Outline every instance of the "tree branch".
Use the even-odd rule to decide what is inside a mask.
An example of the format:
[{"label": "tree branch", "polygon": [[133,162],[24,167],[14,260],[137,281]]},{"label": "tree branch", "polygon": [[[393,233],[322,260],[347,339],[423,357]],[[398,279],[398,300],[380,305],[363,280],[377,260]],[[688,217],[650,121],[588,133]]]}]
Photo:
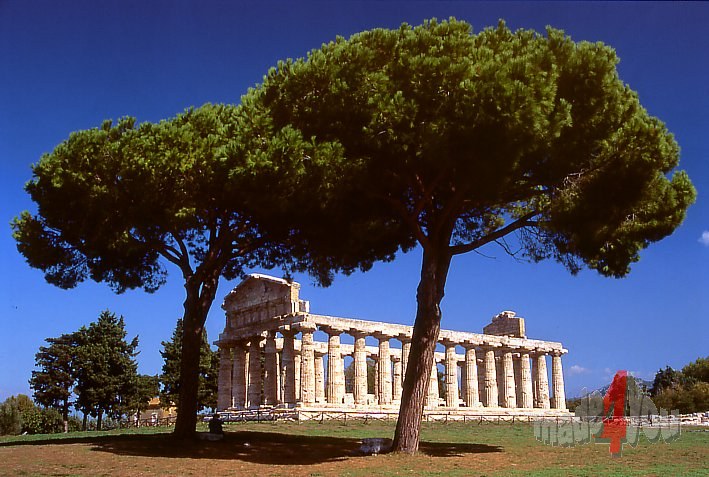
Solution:
[{"label": "tree branch", "polygon": [[159,252],[164,258],[180,267],[182,266],[181,257],[176,254],[177,251],[172,247],[167,246],[163,246],[159,251]]},{"label": "tree branch", "polygon": [[181,252],[175,256],[179,257],[178,262],[175,262],[182,271],[185,278],[191,276],[194,272],[191,267],[189,253],[186,246],[183,241],[174,234],[175,233],[169,232],[172,238],[178,246]]},{"label": "tree branch", "polygon": [[469,252],[486,244],[497,240],[515,230],[535,224],[528,220],[539,213],[535,211],[527,214],[515,221],[475,241],[465,244],[458,245],[449,247],[452,255],[456,255]]}]

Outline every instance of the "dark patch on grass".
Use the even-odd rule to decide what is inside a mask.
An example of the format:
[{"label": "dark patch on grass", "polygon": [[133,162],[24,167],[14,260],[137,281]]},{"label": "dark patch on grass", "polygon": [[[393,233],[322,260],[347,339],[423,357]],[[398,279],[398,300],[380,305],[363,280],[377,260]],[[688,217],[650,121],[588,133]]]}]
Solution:
[{"label": "dark patch on grass", "polygon": [[[252,463],[276,465],[310,465],[320,463],[340,461],[355,456],[361,444],[360,438],[297,435],[274,432],[241,431],[225,433],[224,440],[217,441],[181,440],[169,434],[137,435],[114,435],[38,440],[22,442],[2,443],[0,446],[9,446],[83,444],[91,445],[93,451],[111,453],[122,456],[205,459],[212,460],[239,460]],[[451,457],[480,453],[503,452],[501,447],[482,444],[427,442],[421,442],[420,453],[434,457]]]}]

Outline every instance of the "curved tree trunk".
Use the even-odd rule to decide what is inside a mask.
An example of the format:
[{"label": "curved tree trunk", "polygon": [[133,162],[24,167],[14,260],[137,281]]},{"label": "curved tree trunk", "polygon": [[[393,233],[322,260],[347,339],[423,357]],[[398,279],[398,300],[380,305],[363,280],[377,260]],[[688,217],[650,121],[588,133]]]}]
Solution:
[{"label": "curved tree trunk", "polygon": [[407,453],[414,453],[418,450],[420,429],[424,405],[440,327],[441,316],[440,303],[444,295],[444,289],[451,258],[445,247],[444,252],[424,250],[420,283],[417,290],[417,312],[414,326],[410,352],[402,392],[400,410],[395,433],[392,450]]}]

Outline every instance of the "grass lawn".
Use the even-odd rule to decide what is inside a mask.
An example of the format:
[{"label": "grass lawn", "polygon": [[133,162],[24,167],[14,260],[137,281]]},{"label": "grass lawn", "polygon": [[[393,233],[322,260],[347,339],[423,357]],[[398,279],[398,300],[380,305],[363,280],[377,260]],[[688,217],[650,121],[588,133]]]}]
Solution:
[{"label": "grass lawn", "polygon": [[611,458],[607,444],[590,444],[569,448],[548,447],[534,439],[532,425],[522,424],[432,423],[423,425],[421,452],[414,456],[396,455],[354,456],[363,437],[392,437],[394,423],[309,423],[268,423],[230,424],[225,426],[226,439],[216,442],[201,441],[188,443],[173,440],[168,429],[146,429],[125,431],[78,433],[66,435],[6,437],[0,439],[0,476],[152,476],[156,475],[233,476],[397,476],[401,475],[452,476],[709,476],[709,433],[684,427],[679,439],[669,444],[640,441],[636,448],[624,446],[622,458]]}]

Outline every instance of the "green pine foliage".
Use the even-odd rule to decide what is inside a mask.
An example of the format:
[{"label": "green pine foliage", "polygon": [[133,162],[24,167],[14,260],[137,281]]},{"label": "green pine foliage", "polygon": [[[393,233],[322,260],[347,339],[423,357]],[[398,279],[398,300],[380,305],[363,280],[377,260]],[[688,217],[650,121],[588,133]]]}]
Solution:
[{"label": "green pine foliage", "polygon": [[33,371],[29,384],[32,389],[35,402],[42,406],[55,409],[61,414],[64,425],[64,432],[68,432],[69,424],[69,410],[72,403],[72,396],[77,376],[76,359],[78,343],[78,333],[64,334],[57,338],[47,338],[46,341],[50,346],[41,346],[35,357],[37,370]]},{"label": "green pine foliage", "polygon": [[[468,252],[516,231],[525,255],[533,261],[554,258],[576,274],[584,265],[614,278],[626,275],[641,249],[671,233],[680,224],[696,193],[685,172],[677,171],[679,147],[665,125],[642,107],[635,92],[621,80],[615,67],[619,60],[612,48],[601,43],[575,42],[561,31],[549,27],[544,35],[530,30],[512,31],[503,23],[473,35],[469,24],[451,19],[446,21],[431,20],[419,26],[402,25],[398,30],[376,29],[333,41],[297,60],[283,61],[269,71],[260,88],[253,89],[248,100],[266,110],[278,135],[287,132],[293,142],[316,143],[297,157],[274,155],[272,168],[306,169],[314,180],[287,193],[306,196],[295,203],[307,209],[292,221],[307,220],[299,228],[319,251],[350,262],[387,240],[406,250],[418,241],[425,250],[435,246],[449,256]],[[371,249],[351,248],[351,241],[363,242]],[[314,189],[320,201],[308,196]],[[318,226],[325,213],[329,220]]]},{"label": "green pine foliage", "polygon": [[33,415],[32,420],[35,424],[35,429],[52,427],[45,423],[51,421],[49,413],[58,413],[64,432],[68,432],[71,422],[69,410],[71,404],[85,415],[84,427],[89,416],[97,418],[97,428],[101,428],[104,418],[117,420],[146,408],[149,400],[158,394],[158,376],[146,376],[138,374],[136,361],[138,338],[127,341],[124,318],[104,310],[96,321],[74,332],[45,340],[50,346],[42,346],[35,357],[37,369],[33,371],[30,385],[34,392],[34,400],[43,407]]},{"label": "green pine foliage", "polygon": [[127,342],[124,319],[106,310],[100,314],[97,321],[79,330],[80,342],[76,359],[77,375],[76,392],[78,396],[76,405],[84,413],[97,418],[97,426],[100,431],[104,415],[113,419],[118,419],[130,410],[130,397],[137,393],[137,363],[135,359],[137,354],[138,336]]}]

